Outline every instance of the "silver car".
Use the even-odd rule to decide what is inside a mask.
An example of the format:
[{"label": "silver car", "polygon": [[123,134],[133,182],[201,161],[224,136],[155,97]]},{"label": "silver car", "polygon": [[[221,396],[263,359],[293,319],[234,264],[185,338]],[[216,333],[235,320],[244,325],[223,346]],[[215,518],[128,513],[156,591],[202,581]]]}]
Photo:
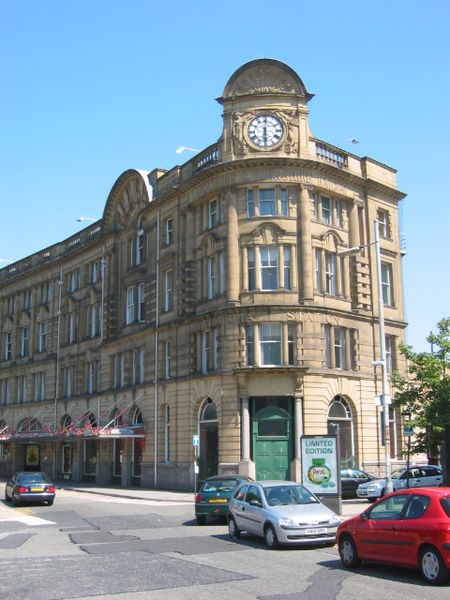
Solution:
[{"label": "silver car", "polygon": [[244,484],[238,488],[229,502],[229,512],[228,517],[229,533],[232,538],[239,538],[242,531],[263,537],[268,548],[274,548],[281,544],[291,545],[298,544],[334,544],[336,539],[336,533],[340,520],[339,516],[325,506],[304,486],[291,481],[260,481]]},{"label": "silver car", "polygon": [[[406,469],[395,470],[392,474],[392,481],[393,491],[409,487],[411,488],[420,487],[438,486],[442,485],[443,479],[443,473],[440,467],[432,465],[426,466],[416,466],[410,467],[409,471]],[[357,494],[358,498],[365,498],[372,502],[385,495],[386,479],[373,479],[372,481],[358,485]]]}]

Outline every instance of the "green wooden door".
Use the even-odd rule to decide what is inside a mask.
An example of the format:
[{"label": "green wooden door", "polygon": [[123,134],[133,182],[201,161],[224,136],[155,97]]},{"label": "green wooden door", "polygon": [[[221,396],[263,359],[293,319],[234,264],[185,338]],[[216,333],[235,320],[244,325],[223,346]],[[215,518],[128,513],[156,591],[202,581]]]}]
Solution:
[{"label": "green wooden door", "polygon": [[290,478],[290,464],[292,459],[291,426],[291,419],[289,414],[285,411],[277,407],[267,407],[258,412],[253,419],[252,432],[253,430],[253,456],[255,464],[256,474],[256,479],[261,480],[282,480]]}]

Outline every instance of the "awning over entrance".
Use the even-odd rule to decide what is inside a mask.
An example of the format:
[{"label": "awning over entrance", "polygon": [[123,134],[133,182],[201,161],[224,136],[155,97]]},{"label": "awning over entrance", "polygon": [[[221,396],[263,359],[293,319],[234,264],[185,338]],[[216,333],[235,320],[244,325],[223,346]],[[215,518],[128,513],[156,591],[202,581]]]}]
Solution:
[{"label": "awning over entrance", "polygon": [[56,441],[70,441],[76,439],[134,439],[145,438],[145,428],[141,426],[121,426],[105,428],[95,428],[88,425],[84,427],[70,428],[66,430],[60,430],[53,431],[48,428],[38,431],[22,431],[18,432],[10,431],[4,431],[0,432],[0,442],[18,442],[41,441],[51,440]]}]

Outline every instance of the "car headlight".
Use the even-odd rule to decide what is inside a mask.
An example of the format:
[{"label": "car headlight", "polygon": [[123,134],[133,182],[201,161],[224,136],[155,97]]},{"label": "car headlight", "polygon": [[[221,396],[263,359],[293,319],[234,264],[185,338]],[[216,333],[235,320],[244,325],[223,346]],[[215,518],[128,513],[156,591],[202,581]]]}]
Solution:
[{"label": "car headlight", "polygon": [[288,518],[280,518],[279,521],[279,525],[282,527],[298,527],[298,523],[293,520]]},{"label": "car headlight", "polygon": [[330,524],[336,524],[340,523],[340,517],[338,515],[334,515],[330,520]]}]

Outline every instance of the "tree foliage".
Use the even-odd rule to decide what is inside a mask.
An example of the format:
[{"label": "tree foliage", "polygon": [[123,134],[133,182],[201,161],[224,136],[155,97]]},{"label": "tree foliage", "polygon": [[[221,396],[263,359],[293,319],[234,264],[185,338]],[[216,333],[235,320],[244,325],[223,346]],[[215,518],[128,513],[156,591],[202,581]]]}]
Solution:
[{"label": "tree foliage", "polygon": [[438,333],[430,333],[427,340],[431,345],[431,352],[415,353],[410,345],[400,344],[399,349],[401,353],[407,360],[407,374],[394,373],[393,382],[396,389],[394,397],[394,405],[400,408],[404,412],[409,413],[414,432],[411,448],[413,453],[426,453],[430,462],[435,462],[439,454],[439,447],[443,442],[445,425],[450,423],[450,317],[442,319],[437,325]]}]

